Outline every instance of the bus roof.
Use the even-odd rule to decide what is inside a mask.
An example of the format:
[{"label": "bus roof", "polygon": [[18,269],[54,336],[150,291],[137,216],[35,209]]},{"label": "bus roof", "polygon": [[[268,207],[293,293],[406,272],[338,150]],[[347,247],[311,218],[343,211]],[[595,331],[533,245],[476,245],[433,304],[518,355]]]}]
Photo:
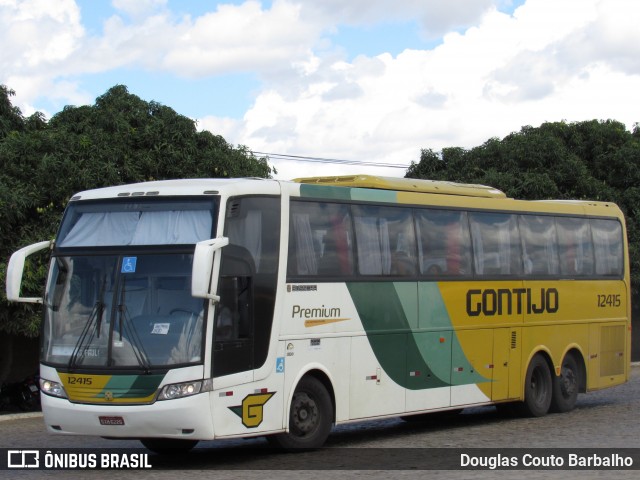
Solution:
[{"label": "bus roof", "polygon": [[368,175],[354,175],[350,176],[310,177],[293,179],[293,182],[329,186],[337,186],[376,189],[410,192],[439,194],[491,198],[506,198],[505,193],[492,187],[478,184],[466,184],[444,181],[439,181],[418,179],[385,177]]},{"label": "bus roof", "polygon": [[258,178],[197,178],[193,179],[162,180],[120,185],[89,190],[76,193],[71,199],[71,201],[81,200],[132,197],[199,195],[216,195],[223,192],[230,194],[247,194],[258,191],[262,193],[279,194],[279,185],[277,181]]}]

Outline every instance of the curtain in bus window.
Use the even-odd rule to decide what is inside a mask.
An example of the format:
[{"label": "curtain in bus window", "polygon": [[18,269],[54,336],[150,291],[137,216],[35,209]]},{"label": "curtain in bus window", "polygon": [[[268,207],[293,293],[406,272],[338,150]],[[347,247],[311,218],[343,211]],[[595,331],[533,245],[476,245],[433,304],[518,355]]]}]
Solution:
[{"label": "curtain in bus window", "polygon": [[469,274],[471,270],[470,245],[469,234],[467,226],[466,212],[456,212],[441,210],[425,210],[417,210],[417,215],[420,273],[424,275],[462,275]]},{"label": "curtain in bus window", "polygon": [[306,213],[294,213],[292,216],[292,221],[296,243],[295,258],[296,271],[291,273],[297,275],[316,275],[318,271],[317,260],[314,245],[310,221],[310,215]]},{"label": "curtain in bus window", "polygon": [[550,216],[522,215],[519,217],[520,223],[520,231],[522,239],[523,251],[524,273],[528,275],[553,275],[559,273],[559,264],[556,237],[555,218]]},{"label": "curtain in bus window", "polygon": [[332,277],[351,276],[353,272],[352,238],[350,209],[348,205],[320,202],[299,202],[295,201],[291,203],[289,256],[288,275]]},{"label": "curtain in bus window", "polygon": [[164,211],[138,212],[87,212],[82,214],[67,236],[60,243],[59,247],[129,245],[189,244],[208,239],[211,235],[212,221],[210,212],[205,210],[194,211]]},{"label": "curtain in bus window", "polygon": [[143,212],[141,215],[130,243],[132,245],[175,244],[193,244],[209,238],[211,234],[212,221],[210,212],[204,210],[186,211],[159,211]]},{"label": "curtain in bus window", "polygon": [[591,219],[591,229],[593,237],[595,258],[595,270],[597,275],[622,275],[623,271],[622,250],[622,231],[620,223],[614,220],[601,220]]},{"label": "curtain in bus window", "polygon": [[556,224],[558,239],[558,251],[560,262],[560,271],[561,275],[572,277],[575,276],[588,276],[593,275],[594,270],[593,249],[588,219],[580,218],[560,217],[556,217]]},{"label": "curtain in bus window", "polygon": [[82,214],[69,233],[59,245],[60,247],[83,246],[120,245],[128,245],[133,236],[140,217],[140,212],[105,212],[89,213]]},{"label": "curtain in bus window", "polygon": [[[262,212],[259,210],[248,210],[243,217],[229,219],[226,231],[231,244],[242,246],[249,251],[253,258],[255,266],[257,272],[260,272],[260,267],[262,247]],[[250,205],[250,201],[244,200],[245,204]]]},{"label": "curtain in bus window", "polygon": [[516,216],[512,215],[492,213],[470,213],[471,232],[474,249],[474,265],[476,274],[491,276],[492,275],[516,275],[522,273],[522,261],[520,251],[520,242],[517,224]]},{"label": "curtain in bus window", "polygon": [[351,217],[347,206],[335,206],[334,210],[328,218],[328,227],[322,241],[322,258],[318,268],[318,273],[330,276],[349,276],[353,274],[353,270],[351,222]]},{"label": "curtain in bus window", "polygon": [[482,240],[482,236],[481,232],[480,227],[477,223],[471,222],[470,225],[471,235],[473,247],[474,259],[474,269],[475,273],[480,275],[484,274],[484,243]]},{"label": "curtain in bus window", "polygon": [[391,271],[391,257],[387,220],[374,217],[370,217],[354,216],[355,223],[356,241],[358,256],[359,273],[365,275],[378,275],[389,274]]}]

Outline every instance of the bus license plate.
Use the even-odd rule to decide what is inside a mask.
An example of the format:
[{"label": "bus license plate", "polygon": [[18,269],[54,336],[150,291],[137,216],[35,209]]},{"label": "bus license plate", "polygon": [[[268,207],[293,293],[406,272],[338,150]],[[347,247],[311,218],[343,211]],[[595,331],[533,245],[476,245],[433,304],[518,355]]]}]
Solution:
[{"label": "bus license plate", "polygon": [[99,420],[101,425],[112,426],[121,426],[125,425],[124,419],[123,417],[115,416],[99,416]]}]

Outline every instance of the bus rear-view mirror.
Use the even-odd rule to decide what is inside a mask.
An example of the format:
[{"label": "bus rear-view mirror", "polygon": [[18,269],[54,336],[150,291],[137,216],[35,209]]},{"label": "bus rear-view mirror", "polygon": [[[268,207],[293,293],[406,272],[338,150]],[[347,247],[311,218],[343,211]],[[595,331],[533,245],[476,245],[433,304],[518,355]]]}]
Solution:
[{"label": "bus rear-view mirror", "polygon": [[229,244],[229,239],[224,237],[197,242],[193,258],[192,281],[192,296],[198,298],[207,298],[215,301],[219,300],[218,296],[211,294],[210,291],[213,263],[215,251]]}]

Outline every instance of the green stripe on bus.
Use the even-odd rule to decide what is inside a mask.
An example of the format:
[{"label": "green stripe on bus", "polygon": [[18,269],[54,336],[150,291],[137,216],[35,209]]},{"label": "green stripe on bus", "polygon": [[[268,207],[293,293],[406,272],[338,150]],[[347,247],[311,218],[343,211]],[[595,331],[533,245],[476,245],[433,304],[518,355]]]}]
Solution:
[{"label": "green stripe on bus", "polygon": [[146,397],[154,393],[157,389],[165,375],[161,374],[158,375],[113,375],[104,388],[104,391],[109,391],[113,392],[115,398],[139,398]]},{"label": "green stripe on bus", "polygon": [[[410,334],[411,328],[407,313],[411,315],[416,308],[410,305],[403,305],[403,301],[413,303],[417,302],[417,290],[413,283],[415,294],[412,302],[409,298],[409,290],[411,283],[396,286],[393,282],[368,283],[353,282],[347,285],[366,332],[369,341],[375,355],[386,374],[395,382],[405,388],[415,390],[447,386],[448,383],[438,378],[425,360],[415,340],[414,335]],[[412,359],[411,371],[419,370],[421,374],[419,378],[410,376],[407,359]],[[428,383],[423,379],[429,379]]]},{"label": "green stripe on bus", "polygon": [[456,360],[456,366],[462,366],[465,374],[456,376],[455,385],[482,383],[489,380],[476,372],[466,357],[455,333],[437,284],[424,282],[375,282],[371,283],[349,282],[347,286],[374,353],[384,371],[395,382],[406,389],[417,390],[451,386],[452,358]]},{"label": "green stripe on bus", "polygon": [[397,203],[397,192],[386,190],[364,189],[359,189],[351,189],[351,199],[357,201],[367,201],[387,203]]},{"label": "green stripe on bus", "polygon": [[301,184],[300,187],[300,193],[301,197],[326,199],[335,200],[351,200],[350,192],[350,188],[326,186],[321,185]]}]

